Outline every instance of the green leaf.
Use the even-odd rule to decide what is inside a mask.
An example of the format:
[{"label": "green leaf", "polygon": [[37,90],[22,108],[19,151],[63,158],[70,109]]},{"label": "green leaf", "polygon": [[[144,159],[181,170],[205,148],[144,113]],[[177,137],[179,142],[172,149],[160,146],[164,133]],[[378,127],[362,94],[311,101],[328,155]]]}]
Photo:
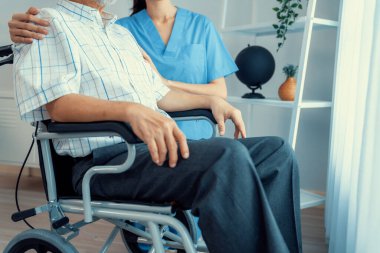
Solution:
[{"label": "green leaf", "polygon": [[295,8],[298,7],[298,3],[293,3],[291,6],[291,8]]},{"label": "green leaf", "polygon": [[[279,4],[278,3],[279,6],[272,8],[276,13],[277,20],[278,20],[277,24],[272,25],[276,32],[276,38],[280,40],[277,51],[282,47],[287,39],[286,35],[288,31],[288,28],[295,23],[296,19],[299,15],[297,12],[298,9],[302,10],[303,8],[302,1],[304,0],[276,0]],[[309,0],[306,0],[307,4]]]}]

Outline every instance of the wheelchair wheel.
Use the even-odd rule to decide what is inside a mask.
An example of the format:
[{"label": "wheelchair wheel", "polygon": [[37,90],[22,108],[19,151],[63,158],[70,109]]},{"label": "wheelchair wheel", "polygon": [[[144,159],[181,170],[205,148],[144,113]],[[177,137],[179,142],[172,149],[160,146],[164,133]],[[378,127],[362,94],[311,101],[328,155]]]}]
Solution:
[{"label": "wheelchair wheel", "polygon": [[3,253],[25,253],[23,252],[34,253],[78,253],[74,246],[59,235],[47,230],[39,229],[32,229],[23,232],[19,234],[11,240],[5,249]]},{"label": "wheelchair wheel", "polygon": [[[122,230],[121,233],[122,239],[128,251],[132,253],[146,253],[150,251],[151,245],[146,244],[138,243],[138,236],[126,230]],[[191,214],[190,211],[186,211],[178,210],[175,215],[174,217],[184,224],[184,226],[188,229],[190,236],[193,241],[197,241],[197,230]],[[185,251],[181,249],[177,249],[177,253],[185,253]],[[171,228],[169,228],[171,232],[176,233],[175,230],[170,227]],[[143,226],[139,224],[138,224],[134,226]],[[131,224],[133,223],[129,222],[127,223]]]}]

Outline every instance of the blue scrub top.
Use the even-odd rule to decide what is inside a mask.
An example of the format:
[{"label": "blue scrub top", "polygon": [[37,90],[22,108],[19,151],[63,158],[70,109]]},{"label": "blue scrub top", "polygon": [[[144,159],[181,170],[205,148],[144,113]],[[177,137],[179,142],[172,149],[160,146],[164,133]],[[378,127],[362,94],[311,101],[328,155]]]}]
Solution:
[{"label": "blue scrub top", "polygon": [[[147,53],[151,58],[161,75],[167,79],[182,82],[196,84],[206,84],[216,79],[230,75],[237,71],[238,69],[231,56],[225,47],[217,31],[211,21],[204,16],[178,7],[172,33],[167,45],[163,41],[151,18],[145,9],[132,16],[119,19],[117,23],[128,29],[136,39],[138,43]],[[206,121],[183,121],[177,123],[188,139],[198,139],[211,137],[212,132],[212,128]]]}]

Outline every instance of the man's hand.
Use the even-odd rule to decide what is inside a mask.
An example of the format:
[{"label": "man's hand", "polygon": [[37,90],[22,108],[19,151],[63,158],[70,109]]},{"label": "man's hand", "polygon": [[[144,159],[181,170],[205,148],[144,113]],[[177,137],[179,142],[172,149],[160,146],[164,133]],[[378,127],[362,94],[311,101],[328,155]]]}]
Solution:
[{"label": "man's hand", "polygon": [[244,123],[242,117],[241,112],[237,109],[229,104],[225,100],[218,97],[210,97],[211,101],[210,108],[218,125],[219,134],[222,136],[225,134],[225,121],[230,118],[233,122],[235,126],[234,138],[238,138],[240,134],[242,138],[246,138],[246,132]]},{"label": "man's hand", "polygon": [[25,13],[17,13],[12,16],[12,19],[8,23],[11,40],[15,43],[24,43],[28,44],[33,42],[33,39],[41,40],[45,37],[43,36],[48,34],[47,30],[43,28],[49,26],[49,22],[45,20],[35,17],[39,12],[38,8],[32,7]]},{"label": "man's hand", "polygon": [[169,165],[172,169],[176,166],[178,159],[178,147],[183,158],[186,159],[189,157],[189,150],[185,136],[177,126],[173,120],[164,116],[159,113],[139,104],[134,104],[134,108],[128,110],[128,121],[132,127],[134,133],[147,144],[153,162],[160,166],[166,161],[168,154],[169,158]]}]

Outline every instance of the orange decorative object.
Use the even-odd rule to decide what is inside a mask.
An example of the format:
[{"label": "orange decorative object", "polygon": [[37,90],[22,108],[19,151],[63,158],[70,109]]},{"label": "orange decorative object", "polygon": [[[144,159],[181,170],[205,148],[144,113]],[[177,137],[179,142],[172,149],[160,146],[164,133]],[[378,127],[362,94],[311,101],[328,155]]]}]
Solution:
[{"label": "orange decorative object", "polygon": [[290,101],[294,101],[296,90],[296,79],[293,77],[289,77],[279,88],[278,93],[281,100]]}]

